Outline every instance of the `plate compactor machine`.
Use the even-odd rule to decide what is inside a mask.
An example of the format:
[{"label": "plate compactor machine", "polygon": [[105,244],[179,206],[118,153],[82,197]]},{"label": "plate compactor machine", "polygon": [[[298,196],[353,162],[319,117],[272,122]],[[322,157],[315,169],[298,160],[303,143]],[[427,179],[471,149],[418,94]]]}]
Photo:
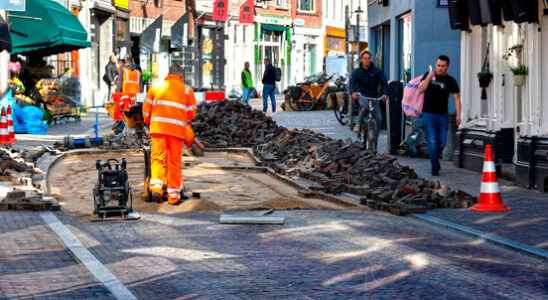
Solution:
[{"label": "plate compactor machine", "polygon": [[126,160],[110,159],[106,161],[96,160],[96,168],[98,172],[98,180],[93,190],[94,208],[94,214],[104,220],[106,217],[114,215],[122,216],[122,218],[127,219],[133,211],[132,206],[133,199],[132,192],[128,179],[128,174],[126,170]]}]

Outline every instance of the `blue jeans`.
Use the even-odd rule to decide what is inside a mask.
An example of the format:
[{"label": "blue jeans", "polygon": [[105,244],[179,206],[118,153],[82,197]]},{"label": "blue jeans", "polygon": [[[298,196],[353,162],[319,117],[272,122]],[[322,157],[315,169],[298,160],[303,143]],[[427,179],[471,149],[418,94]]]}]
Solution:
[{"label": "blue jeans", "polygon": [[[374,101],[372,105],[373,107],[373,117],[374,117],[377,124],[377,128],[380,128],[382,123],[383,119],[382,113],[379,101]],[[360,96],[359,101],[360,107],[368,109],[369,107],[369,100],[362,96]],[[363,117],[367,118],[367,115]]]},{"label": "blue jeans", "polygon": [[263,102],[263,112],[267,113],[268,107],[268,98],[270,95],[272,106],[272,112],[276,112],[276,102],[275,95],[276,85],[266,84],[263,87],[263,96],[262,94]]},{"label": "blue jeans", "polygon": [[245,104],[249,104],[250,95],[252,88],[242,88],[243,93],[242,100]]},{"label": "blue jeans", "polygon": [[424,124],[426,131],[428,143],[428,148],[430,156],[432,169],[435,170],[440,170],[441,166],[440,165],[439,158],[445,146],[447,141],[448,121],[448,115],[435,114],[423,112],[422,115],[422,120]]}]

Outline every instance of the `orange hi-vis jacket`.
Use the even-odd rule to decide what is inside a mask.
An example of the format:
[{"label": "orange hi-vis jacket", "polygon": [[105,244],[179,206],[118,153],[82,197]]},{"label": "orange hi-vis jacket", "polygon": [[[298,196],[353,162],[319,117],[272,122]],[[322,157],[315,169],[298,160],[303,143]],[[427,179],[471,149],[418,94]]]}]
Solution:
[{"label": "orange hi-vis jacket", "polygon": [[122,91],[123,93],[127,93],[136,94],[140,93],[140,73],[137,69],[131,70],[127,68],[123,69]]},{"label": "orange hi-vis jacket", "polygon": [[196,100],[192,89],[186,87],[184,83],[180,77],[173,75],[168,75],[164,81],[160,84],[152,87],[148,92],[143,107],[143,116],[145,124],[149,125],[150,129],[150,134],[160,134],[172,136],[182,139],[190,146],[194,140],[194,134],[190,123],[196,114]]}]

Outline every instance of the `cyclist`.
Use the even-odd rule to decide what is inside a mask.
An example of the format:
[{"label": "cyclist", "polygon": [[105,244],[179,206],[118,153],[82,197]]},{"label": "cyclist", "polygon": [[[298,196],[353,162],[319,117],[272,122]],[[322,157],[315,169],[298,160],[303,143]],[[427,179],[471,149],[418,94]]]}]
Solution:
[{"label": "cyclist", "polygon": [[[360,109],[366,110],[364,115],[368,115],[368,99],[359,99],[362,97],[379,98],[381,94],[385,101],[389,98],[386,96],[387,88],[387,82],[383,73],[383,72],[372,63],[372,55],[370,51],[365,50],[360,53],[360,66],[352,72],[349,85],[349,89],[354,103],[359,103]],[[373,114],[379,128],[383,120],[379,102],[375,101],[373,105],[374,110]],[[379,130],[377,130],[375,139],[378,139]]]}]

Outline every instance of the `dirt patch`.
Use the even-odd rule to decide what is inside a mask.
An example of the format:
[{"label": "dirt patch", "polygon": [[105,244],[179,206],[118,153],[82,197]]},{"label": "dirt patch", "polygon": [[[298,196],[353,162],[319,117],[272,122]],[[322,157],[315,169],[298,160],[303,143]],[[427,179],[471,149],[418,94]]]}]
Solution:
[{"label": "dirt patch", "polygon": [[185,165],[183,169],[183,175],[186,188],[191,191],[201,193],[201,199],[191,199],[176,207],[166,204],[147,203],[141,200],[141,194],[143,190],[144,168],[144,158],[142,152],[113,152],[102,154],[82,154],[69,156],[56,164],[51,171],[48,180],[51,193],[57,195],[62,206],[65,211],[88,215],[92,215],[92,190],[97,178],[97,172],[95,168],[95,160],[117,159],[126,158],[130,184],[133,190],[134,200],[134,208],[139,211],[157,212],[169,214],[174,213],[198,211],[218,211],[267,208],[282,209],[344,209],[344,207],[319,199],[304,198],[300,197],[296,189],[278,180],[269,174],[255,171],[231,170],[222,169],[223,166],[242,166],[249,167],[254,166],[252,159],[245,154],[222,152],[206,153],[205,157],[184,157]]}]

